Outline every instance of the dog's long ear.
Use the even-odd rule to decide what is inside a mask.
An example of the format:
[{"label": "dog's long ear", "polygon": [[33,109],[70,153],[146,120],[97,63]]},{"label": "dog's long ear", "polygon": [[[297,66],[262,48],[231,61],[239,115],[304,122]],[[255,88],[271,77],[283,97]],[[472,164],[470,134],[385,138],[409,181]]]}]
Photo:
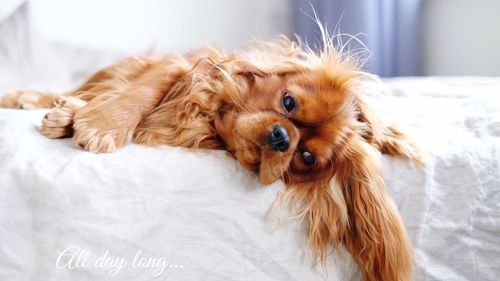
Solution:
[{"label": "dog's long ear", "polygon": [[308,234],[309,244],[315,262],[320,262],[323,268],[326,268],[327,259],[331,251],[337,249],[343,242],[342,240],[345,235],[348,228],[348,216],[347,207],[340,183],[336,182],[335,179],[327,178],[316,181],[312,181],[292,184],[287,184],[285,188],[281,190],[274,207],[275,208],[281,203],[285,202],[289,204],[293,211],[294,217],[301,219],[307,219],[309,225]]},{"label": "dog's long ear", "polygon": [[375,158],[375,149],[360,137],[352,137],[332,164],[330,175],[315,181],[289,184],[280,192],[277,203],[284,202],[290,203],[296,215],[308,219],[309,225],[308,238],[313,255],[325,267],[330,251],[334,250],[341,245],[345,246],[359,265],[366,281],[407,281],[412,279],[412,248],[397,209],[389,196]]},{"label": "dog's long ear", "polygon": [[371,281],[380,281],[384,280],[403,281],[412,280],[412,248],[404,226],[398,212],[397,208],[389,196],[375,158],[374,149],[360,138],[353,138],[338,159],[334,176],[334,180],[338,182],[342,188],[342,192],[345,199],[349,221],[347,230],[342,238],[343,243],[360,266],[364,276],[364,280]]},{"label": "dog's long ear", "polygon": [[382,153],[409,159],[413,159],[420,163],[423,162],[419,149],[407,136],[396,127],[384,124],[381,120],[364,99],[360,97],[356,100],[356,105],[358,112],[358,120],[365,125],[363,134],[363,138]]}]

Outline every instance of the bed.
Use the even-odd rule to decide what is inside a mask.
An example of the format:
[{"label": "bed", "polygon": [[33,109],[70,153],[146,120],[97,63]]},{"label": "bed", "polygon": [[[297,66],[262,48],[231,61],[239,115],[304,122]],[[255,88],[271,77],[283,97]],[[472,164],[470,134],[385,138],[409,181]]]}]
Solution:
[{"label": "bed", "polygon": [[[37,131],[45,110],[24,111],[0,109],[0,280],[311,280],[360,280],[360,273],[349,255],[343,250],[331,255],[326,270],[313,263],[306,244],[307,235],[303,223],[295,221],[282,222],[271,215],[270,208],[282,184],[278,182],[269,186],[262,186],[254,175],[242,169],[224,151],[193,151],[165,146],[154,148],[131,144],[112,154],[93,154],[82,150],[68,139],[48,140]],[[395,121],[408,131],[425,152],[426,165],[422,167],[402,160],[381,156],[384,178],[404,220],[415,249],[416,267],[415,280],[498,280],[500,273],[500,78],[471,77],[451,78],[430,77],[385,79],[378,87],[382,94],[373,97],[373,103],[384,119]]]}]

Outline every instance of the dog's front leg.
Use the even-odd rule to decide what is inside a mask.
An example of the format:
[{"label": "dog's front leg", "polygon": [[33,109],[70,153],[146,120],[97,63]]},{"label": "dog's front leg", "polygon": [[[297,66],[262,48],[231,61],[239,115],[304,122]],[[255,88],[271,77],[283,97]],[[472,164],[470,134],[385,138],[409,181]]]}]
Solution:
[{"label": "dog's front leg", "polygon": [[74,133],[73,140],[83,148],[96,153],[112,152],[130,141],[137,126],[142,119],[146,116],[161,102],[165,95],[175,82],[187,72],[186,67],[170,62],[154,63],[135,79],[119,85],[113,90],[108,93],[101,94],[93,99],[83,108],[76,113],[74,119]]}]

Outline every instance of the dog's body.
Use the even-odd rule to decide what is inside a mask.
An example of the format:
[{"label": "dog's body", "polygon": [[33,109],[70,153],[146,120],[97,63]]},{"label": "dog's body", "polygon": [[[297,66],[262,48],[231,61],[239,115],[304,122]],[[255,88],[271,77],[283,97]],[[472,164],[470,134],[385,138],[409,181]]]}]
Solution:
[{"label": "dog's body", "polygon": [[288,201],[299,214],[308,218],[310,246],[314,254],[324,263],[331,249],[343,244],[358,262],[366,280],[389,280],[399,281],[412,279],[412,252],[409,240],[396,208],[387,194],[374,154],[375,148],[384,153],[419,160],[418,151],[397,129],[383,125],[362,98],[356,85],[363,73],[328,44],[318,53],[299,47],[287,40],[276,43],[261,43],[240,54],[227,54],[210,47],[193,51],[179,57],[169,56],[157,58],[130,58],[98,72],[83,85],[64,97],[21,90],[14,91],[4,97],[2,107],[29,108],[47,107],[54,100],[58,104],[42,120],[42,133],[51,138],[72,137],[82,148],[95,152],[111,152],[131,141],[148,145],[159,145],[163,144],[193,148],[225,149],[247,169],[257,172],[262,182],[267,184],[282,179],[286,185],[280,195],[279,201]]}]

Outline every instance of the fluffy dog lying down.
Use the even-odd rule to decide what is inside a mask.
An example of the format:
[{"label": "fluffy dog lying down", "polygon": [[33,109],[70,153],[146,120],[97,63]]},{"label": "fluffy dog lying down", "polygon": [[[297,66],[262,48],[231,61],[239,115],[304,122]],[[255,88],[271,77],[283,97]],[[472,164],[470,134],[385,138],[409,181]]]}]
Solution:
[{"label": "fluffy dog lying down", "polygon": [[[287,202],[297,215],[308,219],[310,249],[324,265],[331,250],[343,245],[348,249],[361,268],[365,280],[399,281],[412,279],[412,248],[405,229],[397,210],[386,190],[378,165],[376,151],[419,161],[418,150],[399,130],[381,123],[362,98],[359,81],[370,76],[359,70],[354,61],[340,53],[329,43],[318,51],[295,44],[285,38],[275,42],[258,42],[236,54],[228,54],[212,47],[195,50],[179,56],[128,58],[96,73],[79,88],[62,97],[56,95],[29,90],[12,90],[4,96],[1,106],[15,108],[49,108],[55,105],[42,121],[41,132],[49,138],[71,138],[84,149],[94,152],[112,152],[130,141],[148,145],[167,145],[209,149],[225,149],[244,167],[257,173],[264,185],[280,179],[285,183],[277,202]],[[331,42],[330,38],[324,35],[324,42]]]}]

